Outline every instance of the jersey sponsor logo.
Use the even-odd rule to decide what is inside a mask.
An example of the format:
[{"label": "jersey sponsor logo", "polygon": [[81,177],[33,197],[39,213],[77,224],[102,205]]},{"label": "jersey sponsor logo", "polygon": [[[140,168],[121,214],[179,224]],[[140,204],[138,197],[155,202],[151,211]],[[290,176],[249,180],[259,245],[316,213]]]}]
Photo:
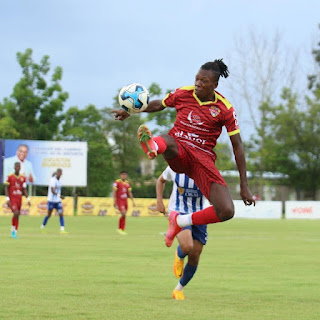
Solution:
[{"label": "jersey sponsor logo", "polygon": [[196,143],[204,145],[206,142],[206,140],[198,137],[200,136],[194,133],[188,133],[190,132],[185,133],[182,131],[179,132],[176,132],[175,135],[177,137],[186,139],[190,141],[196,142]]},{"label": "jersey sponsor logo", "polygon": [[218,116],[221,111],[218,107],[214,106],[212,106],[209,110],[212,116],[213,117],[214,117]]},{"label": "jersey sponsor logo", "polygon": [[202,122],[200,116],[195,114],[193,114],[193,110],[188,114],[187,118],[190,123],[196,125],[201,125],[205,122]]},{"label": "jersey sponsor logo", "polygon": [[197,198],[201,196],[201,194],[200,194],[199,190],[190,189],[186,189],[185,192],[185,196],[188,197]]},{"label": "jersey sponsor logo", "polygon": [[193,128],[197,130],[205,131],[206,132],[210,132],[209,130],[200,126],[196,126],[185,122],[181,120],[180,123],[185,126],[187,126]]}]

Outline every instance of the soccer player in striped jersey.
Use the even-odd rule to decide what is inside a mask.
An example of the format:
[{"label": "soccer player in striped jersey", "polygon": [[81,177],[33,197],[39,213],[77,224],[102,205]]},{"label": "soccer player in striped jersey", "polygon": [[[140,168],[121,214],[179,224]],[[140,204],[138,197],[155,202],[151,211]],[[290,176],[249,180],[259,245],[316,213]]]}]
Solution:
[{"label": "soccer player in striped jersey", "polygon": [[60,226],[60,234],[68,234],[68,233],[65,229],[65,225],[63,213],[63,206],[61,200],[65,198],[63,195],[61,195],[62,186],[60,178],[61,178],[63,172],[61,168],[58,168],[53,174],[50,180],[48,188],[48,195],[47,199],[48,199],[47,203],[48,209],[47,215],[45,216],[42,224],[40,228],[40,229],[42,233],[46,233],[45,228],[46,225],[51,216],[54,209],[58,212],[59,216]]},{"label": "soccer player in striped jersey", "polygon": [[[198,225],[196,226],[188,226],[182,229],[176,236],[178,240],[179,244],[175,253],[173,269],[175,276],[180,279],[172,294],[174,299],[179,300],[184,300],[183,288],[186,286],[193,277],[196,272],[202,250],[207,240],[207,225]],[[182,215],[201,210],[210,205],[208,201],[203,195],[195,183],[194,180],[183,174],[176,173],[168,166],[159,177],[156,184],[157,204],[157,210],[165,214],[167,213],[163,201],[163,190],[167,181],[173,181],[173,187],[169,202],[168,208],[169,212],[174,211],[178,211]],[[188,262],[184,268],[184,258],[188,255]]]},{"label": "soccer player in striped jersey", "polygon": [[[193,86],[182,87],[170,93],[162,100],[151,100],[144,112],[157,112],[169,108],[175,108],[177,112],[176,119],[173,127],[168,134],[162,134],[154,138],[146,125],[141,125],[138,130],[138,138],[143,149],[149,159],[155,158],[158,154],[162,155],[173,170],[178,173],[185,173],[194,180],[203,194],[213,205],[202,210],[185,215],[180,215],[177,211],[172,211],[169,217],[169,226],[166,236],[166,245],[170,248],[176,235],[186,226],[224,222],[234,217],[234,205],[227,185],[215,165],[216,155],[213,150],[224,126],[230,138],[240,177],[240,195],[245,205],[256,204],[248,187],[246,168],[246,161],[235,110],[228,100],[216,91],[220,77],[228,78],[229,73],[228,68],[220,58],[212,62],[208,62],[201,66],[195,77],[195,82]],[[112,111],[116,120],[124,120],[131,115],[122,109]]]}]

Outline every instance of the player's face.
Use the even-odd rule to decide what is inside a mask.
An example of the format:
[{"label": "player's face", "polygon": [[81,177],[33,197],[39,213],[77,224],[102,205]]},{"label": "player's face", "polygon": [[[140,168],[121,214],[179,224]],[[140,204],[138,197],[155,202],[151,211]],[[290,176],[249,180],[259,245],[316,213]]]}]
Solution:
[{"label": "player's face", "polygon": [[202,102],[214,100],[214,89],[218,86],[218,82],[216,78],[215,73],[210,70],[206,70],[200,69],[197,74],[195,80],[195,92],[197,96]]},{"label": "player's face", "polygon": [[125,173],[121,173],[120,176],[121,180],[123,180],[123,181],[127,179],[127,174]]},{"label": "player's face", "polygon": [[28,148],[25,146],[20,146],[17,151],[17,157],[18,157],[20,161],[24,161],[24,160],[27,156],[28,152]]},{"label": "player's face", "polygon": [[20,163],[15,163],[14,167],[15,173],[17,176],[19,174],[21,166],[20,167]]},{"label": "player's face", "polygon": [[62,175],[62,171],[58,170],[56,173],[56,178],[59,179],[60,179],[60,178]]}]

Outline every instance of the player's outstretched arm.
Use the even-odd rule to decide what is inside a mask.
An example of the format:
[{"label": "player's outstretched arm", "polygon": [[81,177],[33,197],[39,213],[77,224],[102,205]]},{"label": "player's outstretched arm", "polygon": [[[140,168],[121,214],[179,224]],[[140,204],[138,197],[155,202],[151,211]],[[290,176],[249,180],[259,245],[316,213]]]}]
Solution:
[{"label": "player's outstretched arm", "polygon": [[[150,101],[146,109],[143,111],[141,112],[148,112],[152,113],[153,112],[157,112],[162,110],[165,108],[162,104],[162,100],[153,100],[151,101]],[[113,113],[115,121],[116,120],[120,120],[122,121],[128,118],[130,115],[129,113],[122,109],[118,109],[114,110],[111,110],[111,113]]]},{"label": "player's outstretched arm", "polygon": [[233,147],[233,151],[235,156],[235,160],[237,165],[240,177],[240,195],[245,205],[249,205],[254,204],[255,206],[255,201],[249,189],[247,180],[246,167],[246,161],[245,157],[241,138],[240,134],[236,134],[232,136],[230,136],[230,139]]}]

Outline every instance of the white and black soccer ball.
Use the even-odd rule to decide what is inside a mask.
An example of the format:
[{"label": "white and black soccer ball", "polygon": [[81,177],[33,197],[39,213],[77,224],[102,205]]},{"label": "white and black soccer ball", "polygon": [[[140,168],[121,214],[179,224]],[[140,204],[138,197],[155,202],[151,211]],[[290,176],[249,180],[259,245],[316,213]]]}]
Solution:
[{"label": "white and black soccer ball", "polygon": [[121,107],[122,108],[129,113],[138,113],[143,111],[147,108],[149,100],[150,99],[148,90],[142,85],[137,83],[133,83],[122,88],[119,93],[118,98],[119,103]]}]

